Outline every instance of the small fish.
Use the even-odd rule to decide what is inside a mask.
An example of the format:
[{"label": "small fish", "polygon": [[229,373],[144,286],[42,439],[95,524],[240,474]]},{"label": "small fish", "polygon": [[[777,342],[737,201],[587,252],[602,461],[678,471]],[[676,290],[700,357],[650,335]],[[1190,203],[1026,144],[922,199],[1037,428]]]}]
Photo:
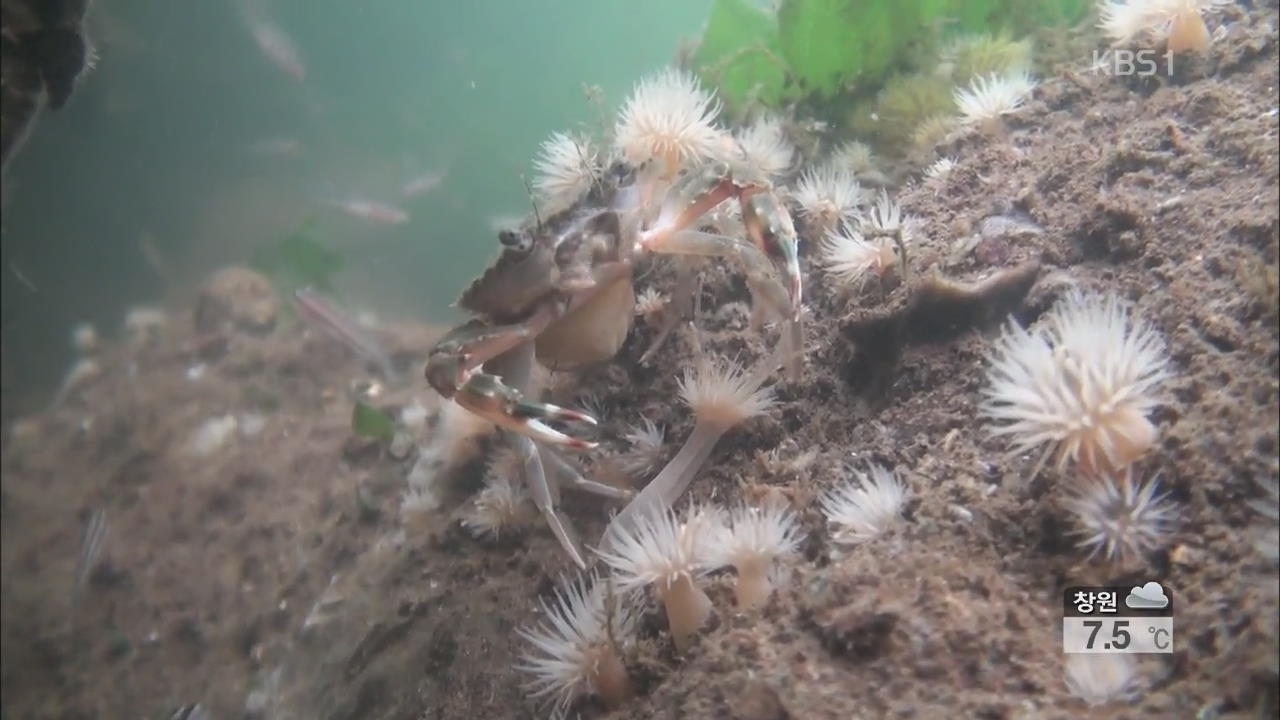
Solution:
[{"label": "small fish", "polygon": [[305,81],[307,70],[297,46],[289,36],[275,24],[263,19],[246,18],[246,22],[248,30],[264,56],[283,72],[299,83]]},{"label": "small fish", "polygon": [[365,360],[375,365],[383,376],[389,381],[395,380],[397,376],[389,356],[380,343],[366,332],[349,316],[336,308],[325,298],[311,288],[301,288],[294,292],[294,305],[302,318],[328,336],[340,342]]},{"label": "small fish", "polygon": [[183,705],[173,710],[168,716],[168,720],[210,720],[210,714],[199,703],[193,704]]},{"label": "small fish", "polygon": [[14,261],[10,261],[9,266],[10,271],[23,286],[33,293],[38,293],[38,288],[26,276],[19,268]]},{"label": "small fish", "polygon": [[299,157],[302,153],[302,144],[298,139],[290,137],[272,137],[255,141],[248,146],[248,151],[252,154],[267,157]]},{"label": "small fish", "polygon": [[330,201],[329,204],[350,216],[387,224],[403,224],[409,221],[410,217],[408,213],[401,208],[373,200],[362,198],[350,198],[343,200]]},{"label": "small fish", "polygon": [[149,268],[159,277],[166,280],[173,277],[168,264],[156,245],[157,239],[149,233],[144,232],[137,241],[139,251]]},{"label": "small fish", "polygon": [[74,588],[76,592],[86,584],[96,565],[107,540],[109,530],[106,510],[98,509],[92,513],[83,537],[76,568]]},{"label": "small fish", "polygon": [[406,182],[401,189],[401,197],[409,198],[424,194],[437,188],[443,183],[447,175],[445,170],[432,170],[417,176]]}]

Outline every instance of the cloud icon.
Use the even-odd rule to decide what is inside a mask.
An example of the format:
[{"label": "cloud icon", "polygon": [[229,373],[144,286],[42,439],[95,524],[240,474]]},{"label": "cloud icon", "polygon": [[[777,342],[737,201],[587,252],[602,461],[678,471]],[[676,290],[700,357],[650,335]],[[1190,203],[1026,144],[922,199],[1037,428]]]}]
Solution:
[{"label": "cloud icon", "polygon": [[1152,580],[1140,587],[1134,586],[1125,600],[1125,605],[1132,609],[1163,609],[1169,605],[1169,600],[1160,584]]}]

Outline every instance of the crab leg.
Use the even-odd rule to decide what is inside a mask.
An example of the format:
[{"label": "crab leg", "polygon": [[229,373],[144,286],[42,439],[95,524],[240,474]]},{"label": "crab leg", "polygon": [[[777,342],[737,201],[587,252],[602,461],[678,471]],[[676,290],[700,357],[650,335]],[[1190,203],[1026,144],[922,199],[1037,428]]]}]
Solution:
[{"label": "crab leg", "polygon": [[499,426],[543,442],[580,450],[591,449],[595,444],[551,427],[547,422],[562,422],[595,425],[597,421],[588,414],[551,404],[528,400],[518,388],[527,384],[528,369],[516,375],[524,379],[509,387],[501,378],[509,374],[494,370],[509,364],[507,356],[516,350],[532,352],[532,340],[552,322],[566,312],[566,302],[556,301],[543,304],[524,322],[505,326],[487,327],[480,325],[466,325],[439,343],[427,365],[426,378],[444,397],[450,397],[467,410]]},{"label": "crab leg", "polygon": [[722,202],[738,194],[741,189],[722,172],[713,171],[690,178],[670,190],[659,211],[659,216],[651,228],[638,233],[638,245],[643,249],[661,252],[661,248],[676,234],[690,227],[706,214]]},{"label": "crab leg", "polygon": [[550,448],[539,446],[539,450],[545,466],[550,468],[558,486],[565,482],[574,489],[610,499],[621,500],[628,500],[634,496],[634,491],[610,485],[586,478],[578,467],[569,459],[564,457]]},{"label": "crab leg", "polygon": [[674,235],[656,251],[660,253],[722,258],[736,258],[742,265],[748,282],[754,293],[758,292],[757,299],[763,302],[775,317],[785,318],[791,316],[790,301],[786,290],[777,280],[773,272],[773,266],[761,250],[752,244],[732,237],[698,231],[685,230]]},{"label": "crab leg", "polygon": [[565,551],[580,569],[586,569],[586,562],[570,523],[559,510],[560,491],[563,482],[576,489],[612,499],[625,501],[634,496],[633,492],[587,479],[570,461],[549,448],[538,444],[528,437],[512,434],[511,439],[513,446],[522,459],[522,471],[526,486],[535,505],[543,516],[550,530]]},{"label": "crab leg", "polygon": [[425,374],[429,383],[446,397],[451,397],[458,387],[464,384],[474,369],[533,338],[564,312],[556,303],[547,303],[539,307],[526,321],[508,325],[488,326],[478,321],[473,321],[453,330],[438,342],[429,357]]},{"label": "crab leg", "polygon": [[[635,520],[652,511],[662,511],[672,506],[684,492],[723,435],[728,428],[699,420],[679,451],[647,485],[611,520],[599,544],[599,551],[609,551],[617,535],[615,530],[634,526]],[[778,347],[770,355],[760,359],[741,386],[752,393],[779,367],[788,351]]]},{"label": "crab leg", "polygon": [[785,327],[782,337],[787,346],[784,350],[789,374],[794,380],[799,377],[802,348],[802,330],[799,310],[793,307],[791,295],[778,280],[772,263],[761,249],[753,243],[726,236],[697,231],[685,230],[673,235],[655,251],[662,253],[714,257],[737,258],[743,266],[747,283],[753,295],[753,326],[761,323],[766,314],[782,321]]},{"label": "crab leg", "polygon": [[[523,434],[512,433],[509,440],[521,459],[522,474],[531,498],[559,543],[580,568],[586,569],[586,562],[570,523],[559,511],[560,490],[565,484],[576,489],[617,500],[628,500],[634,495],[631,491],[607,485],[585,478],[575,464],[552,449]],[[533,343],[525,343],[495,360],[508,380],[522,388],[528,388],[534,356]]]},{"label": "crab leg", "polygon": [[672,292],[671,299],[664,314],[663,321],[649,347],[638,360],[642,364],[647,364],[664,343],[672,331],[691,310],[697,287],[697,276],[695,263],[690,258],[680,258],[676,265],[676,282]]},{"label": "crab leg", "polygon": [[[509,433],[510,443],[521,459],[521,468],[525,484],[531,498],[559,543],[579,567],[585,569],[585,559],[567,521],[558,511],[559,497],[558,487],[548,475],[544,460],[549,454],[528,435],[517,430]],[[532,342],[528,342],[511,350],[493,361],[493,369],[501,372],[515,387],[528,389],[534,358],[534,347]],[[511,388],[515,392],[521,391]]]},{"label": "crab leg", "polygon": [[748,191],[741,196],[740,203],[746,228],[751,237],[787,278],[791,316],[784,319],[784,333],[783,338],[787,372],[792,381],[799,381],[802,372],[803,358],[803,330],[802,279],[799,261],[798,238],[789,213],[772,191]]},{"label": "crab leg", "polygon": [[[513,364],[515,375],[497,369],[513,362],[505,356],[527,344],[527,352],[533,353],[533,341],[553,322],[580,307],[617,279],[629,276],[630,264],[623,262],[605,262],[591,272],[589,287],[574,294],[568,302],[558,297],[542,304],[523,322],[501,326],[486,326],[478,322],[465,325],[438,342],[428,361],[425,374],[428,381],[442,396],[453,399],[464,408],[496,425],[545,443],[580,450],[592,449],[596,444],[555,429],[546,422],[563,422],[596,425],[596,420],[588,414],[552,404],[528,400],[519,388],[526,385],[528,370]],[[504,384],[502,377],[509,377],[512,385]],[[523,377],[525,381],[516,382],[514,377]]]},{"label": "crab leg", "polygon": [[514,447],[523,461],[522,466],[525,483],[531,498],[559,543],[580,569],[586,569],[586,563],[577,541],[571,531],[571,526],[558,510],[559,498],[558,488],[547,477],[538,446],[528,437],[512,434],[511,439]]},{"label": "crab leg", "polygon": [[802,284],[798,248],[798,238],[789,214],[773,192],[749,192],[743,194],[740,201],[745,226],[757,246],[780,266],[788,280],[788,290],[794,317],[799,318],[801,306]]},{"label": "crab leg", "polygon": [[[803,358],[802,287],[797,236],[789,214],[767,182],[757,178],[733,178],[725,164],[709,166],[702,174],[690,176],[670,190],[652,227],[638,234],[637,249],[660,253],[739,258],[747,272],[747,280],[754,297],[752,323],[756,328],[762,325],[765,312],[770,312],[786,325],[782,335],[786,351],[788,373],[793,380],[799,380]],[[691,230],[703,215],[731,197],[738,200],[751,242]],[[646,358],[654,352],[678,319],[670,318],[646,354]],[[779,270],[786,279],[785,286],[774,278]]]}]

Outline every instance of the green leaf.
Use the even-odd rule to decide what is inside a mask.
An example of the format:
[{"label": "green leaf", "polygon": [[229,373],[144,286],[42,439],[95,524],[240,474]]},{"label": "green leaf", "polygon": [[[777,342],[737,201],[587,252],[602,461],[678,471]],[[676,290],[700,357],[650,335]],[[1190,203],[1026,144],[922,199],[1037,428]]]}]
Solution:
[{"label": "green leaf", "polygon": [[737,106],[754,99],[772,107],[809,93],[828,99],[847,89],[857,91],[878,86],[915,46],[917,54],[928,38],[966,33],[1012,31],[1017,37],[1042,27],[1061,27],[1079,21],[1093,0],[1044,0],[1036,3],[1023,0],[783,0],[775,17],[749,0],[715,0],[699,47],[693,58],[694,66],[706,81],[716,84],[727,103]]},{"label": "green leaf", "polygon": [[846,86],[876,84],[899,59],[910,44],[919,39],[927,23],[936,20],[948,0],[784,0],[778,12],[780,47],[797,81],[807,91],[826,97],[836,94]]},{"label": "green leaf", "polygon": [[307,220],[298,230],[259,250],[254,256],[252,264],[287,287],[311,286],[323,291],[332,292],[332,278],[345,264],[344,258],[338,253],[315,237],[315,221]]},{"label": "green leaf", "polygon": [[949,20],[948,29],[952,34],[963,33],[978,33],[1000,29],[1002,14],[997,7],[1003,5],[1002,0],[947,0],[939,9],[939,13]]},{"label": "green leaf", "polygon": [[[1004,0],[998,3],[999,9],[995,11],[1008,27],[1012,28],[1017,34],[1024,34],[1044,27],[1068,27],[1080,21],[1093,3],[1088,0],[1058,0],[1051,2],[1021,2],[1017,0]],[[963,0],[952,0],[957,3]]]},{"label": "green leaf", "polygon": [[739,107],[753,99],[770,106],[780,105],[788,98],[787,71],[778,49],[778,29],[768,12],[744,0],[715,0],[706,28],[692,60],[693,66],[702,78],[717,87],[719,96],[731,106]]},{"label": "green leaf", "polygon": [[[852,0],[784,0],[778,10],[778,20],[780,48],[798,83],[807,91],[830,97],[861,70],[864,62],[863,33],[859,25],[858,10]],[[880,0],[872,0],[868,5],[877,5]]]},{"label": "green leaf", "polygon": [[368,405],[358,400],[354,405],[351,423],[353,432],[357,435],[389,443],[393,439],[395,432],[395,425],[393,420],[386,412]]}]

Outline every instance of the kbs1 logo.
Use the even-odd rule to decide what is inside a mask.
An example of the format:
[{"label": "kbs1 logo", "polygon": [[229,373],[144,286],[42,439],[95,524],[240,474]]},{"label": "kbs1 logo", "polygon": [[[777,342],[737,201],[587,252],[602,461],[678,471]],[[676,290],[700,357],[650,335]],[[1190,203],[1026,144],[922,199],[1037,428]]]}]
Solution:
[{"label": "kbs1 logo", "polygon": [[1094,72],[1109,76],[1128,77],[1148,77],[1163,73],[1167,76],[1172,75],[1173,67],[1173,52],[1160,53],[1150,50],[1111,49],[1100,53],[1096,48],[1093,52],[1093,63],[1090,69]]}]

